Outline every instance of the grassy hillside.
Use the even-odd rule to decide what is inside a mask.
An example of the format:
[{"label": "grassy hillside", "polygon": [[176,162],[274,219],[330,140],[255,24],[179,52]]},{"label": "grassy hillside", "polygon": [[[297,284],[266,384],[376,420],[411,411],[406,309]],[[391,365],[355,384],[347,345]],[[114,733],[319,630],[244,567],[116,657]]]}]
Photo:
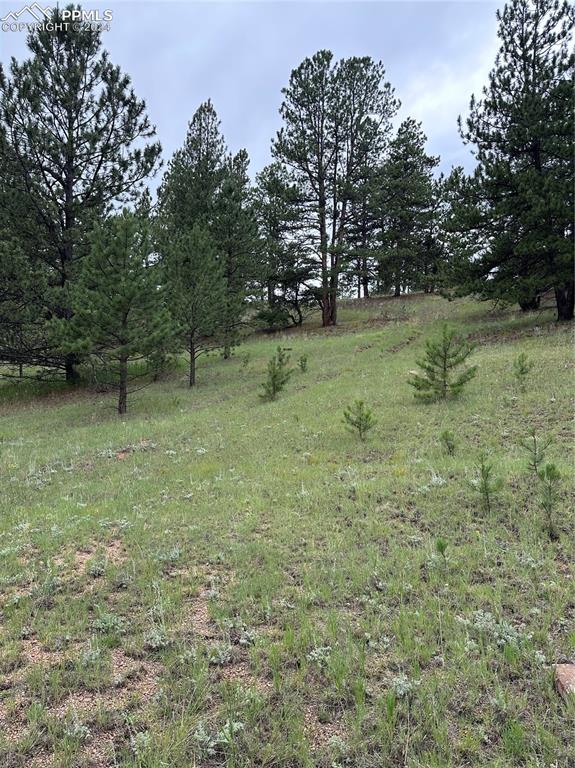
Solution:
[{"label": "grassy hillside", "polygon": [[[353,303],[342,310],[340,327],[323,332],[312,319],[302,332],[249,339],[228,362],[215,355],[199,365],[197,391],[185,387],[185,369],[131,397],[127,419],[117,419],[113,395],[61,390],[42,395],[26,387],[3,386],[0,393],[1,562],[0,766],[111,766],[188,768],[192,766],[313,766],[336,767],[575,766],[574,708],[561,700],[553,688],[553,664],[575,656],[575,572],[573,538],[573,329],[554,325],[551,315],[492,311],[481,303],[419,298]],[[480,371],[460,399],[444,403],[418,404],[406,380],[429,335],[439,331],[445,318],[479,343],[473,359]],[[539,484],[519,443],[531,427],[555,440],[547,456],[562,472],[558,541],[549,540],[539,504]],[[263,403],[257,395],[266,364],[278,343],[291,348],[292,362],[307,354],[308,371],[296,371],[277,403]],[[344,429],[341,410],[359,396],[372,406],[379,422],[364,444]],[[502,486],[487,514],[475,484],[479,455],[485,451]],[[514,382],[512,362],[522,350],[535,362],[524,392]],[[456,435],[455,454],[445,452],[438,436],[446,427]],[[437,549],[438,538],[447,542],[444,557]]]}]

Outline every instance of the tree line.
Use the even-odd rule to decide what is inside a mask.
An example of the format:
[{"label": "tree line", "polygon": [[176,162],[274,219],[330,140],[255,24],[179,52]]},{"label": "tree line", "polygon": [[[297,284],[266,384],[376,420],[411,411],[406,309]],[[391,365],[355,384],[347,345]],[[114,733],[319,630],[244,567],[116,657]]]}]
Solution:
[{"label": "tree line", "polygon": [[211,100],[201,105],[191,118],[185,140],[167,164],[155,202],[145,186],[161,166],[161,148],[143,102],[134,94],[129,77],[112,64],[95,29],[37,30],[28,36],[29,59],[0,70],[0,362],[6,372],[60,373],[73,382],[82,366],[91,368],[95,379],[120,385],[119,411],[125,412],[128,374],[158,372],[170,356],[185,351],[189,359],[189,384],[195,385],[197,357],[218,348],[227,359],[245,324],[255,320],[271,328],[301,323],[309,309],[319,309],[324,327],[336,324],[339,297],[419,290],[480,297],[536,308],[543,293],[554,291],[559,321],[573,319],[573,55],[572,50],[573,8],[562,0],[510,0],[498,14],[500,50],[480,98],[472,97],[468,117],[459,123],[462,140],[471,146],[478,164],[472,174],[455,167],[447,176],[436,173],[440,158],[428,155],[422,125],[410,117],[393,130],[400,103],[382,65],[367,56],[335,60],[331,51],[321,50],[294,69],[282,94],[282,125],[271,144],[272,162],[250,182],[248,152],[229,153]]}]

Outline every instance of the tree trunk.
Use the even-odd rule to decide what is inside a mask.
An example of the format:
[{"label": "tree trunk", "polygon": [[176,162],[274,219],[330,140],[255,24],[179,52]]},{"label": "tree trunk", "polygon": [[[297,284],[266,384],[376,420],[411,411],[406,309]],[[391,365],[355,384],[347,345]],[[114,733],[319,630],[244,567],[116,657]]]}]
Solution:
[{"label": "tree trunk", "polygon": [[78,381],[79,375],[76,366],[77,360],[75,354],[68,354],[65,358],[65,378],[68,383],[74,383]]},{"label": "tree trunk", "polygon": [[318,200],[320,245],[321,269],[322,291],[321,296],[322,318],[322,324],[324,328],[330,325],[330,303],[328,273],[328,246],[327,237],[325,179],[320,176],[319,183],[319,196]]},{"label": "tree trunk", "polygon": [[363,290],[363,294],[364,298],[369,298],[369,278],[367,264],[367,258],[364,257],[362,261],[362,274]]},{"label": "tree trunk", "polygon": [[574,319],[574,308],[575,290],[574,281],[570,280],[560,286],[555,287],[555,293],[557,308],[557,321],[569,321]]},{"label": "tree trunk", "polygon": [[127,358],[122,356],[119,363],[119,388],[118,413],[121,415],[127,413],[127,389],[128,369]]},{"label": "tree trunk", "polygon": [[531,297],[527,298],[520,299],[518,303],[523,312],[537,310],[540,305],[540,295],[536,295]]},{"label": "tree trunk", "polygon": [[193,338],[194,337],[190,337],[189,346],[189,352],[190,356],[189,365],[189,387],[195,386],[196,382],[196,355],[195,344]]}]

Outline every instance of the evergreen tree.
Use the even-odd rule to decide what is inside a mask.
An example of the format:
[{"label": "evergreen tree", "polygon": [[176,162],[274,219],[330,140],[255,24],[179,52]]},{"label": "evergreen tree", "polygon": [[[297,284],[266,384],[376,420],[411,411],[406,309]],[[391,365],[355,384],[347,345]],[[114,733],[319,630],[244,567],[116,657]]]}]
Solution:
[{"label": "evergreen tree", "polygon": [[259,243],[256,220],[248,174],[249,159],[246,150],[241,150],[235,155],[228,158],[225,167],[225,173],[221,189],[217,198],[213,232],[222,259],[225,289],[224,297],[221,309],[223,340],[223,359],[230,358],[232,346],[238,343],[238,332],[243,320],[244,309],[250,286],[255,283],[259,253]]},{"label": "evergreen tree", "polygon": [[[13,182],[16,192],[25,199],[27,208],[43,231],[42,248],[28,257],[42,259],[46,268],[49,289],[46,298],[48,315],[67,320],[72,316],[68,290],[78,274],[78,262],[88,251],[87,234],[97,220],[107,213],[112,203],[135,194],[158,163],[160,145],[149,141],[155,132],[146,115],[145,104],[136,98],[128,77],[109,61],[107,53],[101,50],[100,33],[89,26],[62,25],[62,9],[54,9],[52,16],[53,29],[41,28],[29,34],[27,42],[32,57],[22,63],[12,60],[9,77],[0,69],[0,129],[15,161]],[[74,378],[76,357],[70,353],[64,361],[67,379]]]},{"label": "evergreen tree", "polygon": [[66,347],[71,351],[87,354],[104,369],[104,373],[118,389],[118,414],[126,414],[129,379],[129,363],[144,359],[162,346],[172,330],[165,307],[163,292],[160,287],[158,264],[150,259],[152,248],[148,222],[126,210],[122,214],[112,217],[94,231],[89,252],[83,260],[81,273],[71,292],[72,300],[73,320],[64,327]]},{"label": "evergreen tree", "polygon": [[196,385],[196,362],[199,356],[208,352],[221,344],[221,308],[225,299],[225,287],[222,261],[219,257],[217,249],[207,229],[199,223],[184,230],[179,234],[170,232],[167,241],[162,249],[166,292],[169,297],[169,309],[174,321],[175,335],[180,347],[185,348],[189,356],[189,387]]},{"label": "evergreen tree", "polygon": [[440,160],[425,153],[426,138],[419,123],[408,117],[400,126],[396,135],[390,144],[388,157],[381,170],[381,186],[375,203],[381,217],[379,235],[381,252],[379,267],[381,283],[393,286],[395,295],[399,296],[403,287],[421,287],[431,244],[428,239],[432,225],[433,195],[433,170]]},{"label": "evergreen tree", "polygon": [[273,163],[261,171],[256,177],[255,208],[261,242],[260,282],[267,299],[267,308],[259,314],[271,327],[302,324],[305,309],[313,303],[314,297],[312,286],[313,266],[307,246],[304,218],[305,212],[301,204],[301,193],[281,164]]},{"label": "evergreen tree", "polygon": [[383,80],[385,72],[381,63],[376,63],[368,57],[344,59],[334,65],[331,51],[321,50],[292,72],[288,86],[283,90],[284,98],[280,111],[284,123],[271,147],[275,158],[290,169],[301,191],[308,214],[310,242],[316,254],[317,301],[322,311],[323,326],[334,325],[337,321],[337,300],[340,276],[346,265],[348,249],[347,241],[352,192],[359,179],[363,178],[365,166],[383,149],[392,118],[399,105],[389,84]]},{"label": "evergreen tree", "polygon": [[[257,230],[251,203],[247,153],[243,150],[233,157],[228,155],[217,115],[211,102],[207,101],[198,108],[190,122],[184,146],[174,154],[163,180],[159,195],[162,253],[168,268],[169,289],[178,297],[175,307],[179,328],[187,325],[191,335],[180,332],[178,336],[190,354],[190,383],[195,379],[195,359],[206,343],[211,348],[218,338],[225,357],[229,357],[241,323],[250,283],[256,274]],[[187,301],[175,283],[178,270],[190,295]],[[207,296],[206,287],[211,279],[215,280],[212,299]],[[217,330],[214,318],[216,300],[218,317]],[[190,352],[190,339],[194,350]],[[193,304],[193,320],[190,313]]]},{"label": "evergreen tree", "polygon": [[415,388],[415,397],[428,400],[439,398],[445,398],[449,395],[458,395],[469,380],[473,379],[477,372],[477,366],[472,366],[458,373],[457,371],[473,351],[473,346],[458,338],[455,331],[444,325],[441,338],[437,341],[431,340],[426,341],[425,356],[417,361],[418,366],[423,370],[422,374],[413,373],[409,384]]},{"label": "evergreen tree", "polygon": [[471,99],[470,113],[462,130],[464,141],[475,145],[478,164],[472,182],[468,184],[468,206],[460,206],[456,223],[460,230],[475,233],[475,246],[467,261],[467,270],[458,272],[460,292],[478,292],[484,298],[520,301],[525,307],[536,304],[535,296],[551,288],[555,290],[558,320],[572,319],[574,303],[573,260],[574,155],[573,151],[574,117],[572,99],[573,93],[574,57],[572,44],[575,13],[573,6],[565,0],[510,0],[498,14],[500,49],[480,100]]},{"label": "evergreen tree", "polygon": [[175,152],[169,164],[160,189],[159,197],[161,214],[164,221],[169,220],[170,225],[175,229],[190,228],[197,224],[202,226],[213,227],[217,198],[220,193],[226,170],[226,146],[220,131],[220,123],[212,103],[209,99],[197,109],[190,122],[183,147]]}]

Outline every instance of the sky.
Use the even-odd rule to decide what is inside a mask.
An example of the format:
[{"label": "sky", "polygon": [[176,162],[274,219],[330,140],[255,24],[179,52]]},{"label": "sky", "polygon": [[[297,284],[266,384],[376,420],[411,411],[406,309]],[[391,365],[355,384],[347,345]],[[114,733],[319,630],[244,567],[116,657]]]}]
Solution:
[{"label": "sky", "polygon": [[[471,169],[474,163],[469,149],[463,145],[457,129],[457,115],[466,113],[472,92],[479,95],[494,62],[497,46],[495,10],[502,4],[485,1],[439,2],[435,0],[380,2],[314,0],[310,2],[271,1],[195,2],[145,1],[85,2],[82,7],[114,11],[110,31],[103,32],[103,43],[113,61],[131,76],[136,94],[145,100],[151,121],[156,125],[165,161],[183,143],[188,122],[199,105],[210,97],[221,120],[221,127],[230,151],[246,148],[250,156],[252,177],[270,161],[270,142],[280,125],[281,89],[287,85],[290,73],[304,58],[326,47],[338,58],[364,54],[384,63],[387,78],[402,103],[396,123],[409,116],[421,122],[428,138],[427,151],[441,157],[440,170],[448,172],[454,164]],[[26,58],[25,32],[0,32],[0,60],[5,66],[13,55],[19,60]],[[20,0],[0,0],[0,17],[23,6]],[[50,0],[40,3],[49,7]]]}]

